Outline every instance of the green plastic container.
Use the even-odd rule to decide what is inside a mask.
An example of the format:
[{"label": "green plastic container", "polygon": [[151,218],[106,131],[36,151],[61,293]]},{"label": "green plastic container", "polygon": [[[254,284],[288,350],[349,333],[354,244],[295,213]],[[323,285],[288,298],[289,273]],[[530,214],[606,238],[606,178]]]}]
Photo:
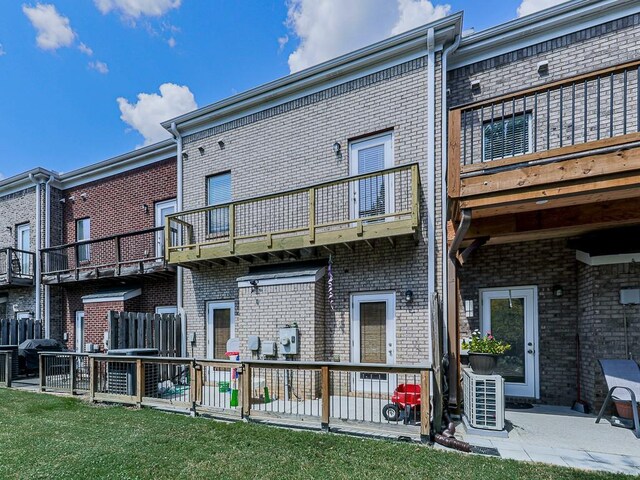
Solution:
[{"label": "green plastic container", "polygon": [[236,407],[239,405],[238,398],[238,389],[233,389],[231,393],[230,406],[232,407]]},{"label": "green plastic container", "polygon": [[221,393],[226,393],[230,390],[230,386],[229,382],[224,381],[220,381],[218,385],[220,394]]}]

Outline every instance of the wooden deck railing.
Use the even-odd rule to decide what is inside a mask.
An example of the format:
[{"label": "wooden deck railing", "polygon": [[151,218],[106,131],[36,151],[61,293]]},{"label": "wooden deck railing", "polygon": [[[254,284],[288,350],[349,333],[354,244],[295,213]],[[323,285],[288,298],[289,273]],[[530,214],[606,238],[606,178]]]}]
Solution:
[{"label": "wooden deck railing", "polygon": [[[368,429],[385,428],[393,432],[425,439],[430,435],[430,366],[418,366],[367,364],[350,364],[323,362],[241,361],[135,356],[89,355],[89,396],[92,401],[114,402],[141,406],[170,407],[186,411],[280,423],[297,424],[337,431],[353,427]],[[398,412],[399,416],[390,420],[383,416],[383,408],[390,403],[395,387],[401,384],[415,384],[421,387],[419,397],[421,408]],[[72,365],[66,360],[69,370]]]},{"label": "wooden deck railing", "polygon": [[41,250],[42,272],[43,283],[57,283],[107,277],[134,275],[157,272],[165,269],[163,227],[148,229],[66,244]]},{"label": "wooden deck railing", "polygon": [[34,275],[35,253],[10,247],[0,250],[0,285],[12,285],[27,286],[34,284]]},{"label": "wooden deck railing", "polygon": [[165,231],[166,254],[170,264],[202,260],[292,250],[309,247],[415,233],[419,219],[419,175],[417,163],[371,173],[274,194],[181,212],[168,216]]},{"label": "wooden deck railing", "polygon": [[449,111],[449,175],[448,179],[451,196],[456,197],[460,192],[460,176],[488,173],[492,170],[522,164],[539,164],[550,158],[576,157],[624,145],[640,146],[640,60],[627,63],[474,103],[453,108]]}]

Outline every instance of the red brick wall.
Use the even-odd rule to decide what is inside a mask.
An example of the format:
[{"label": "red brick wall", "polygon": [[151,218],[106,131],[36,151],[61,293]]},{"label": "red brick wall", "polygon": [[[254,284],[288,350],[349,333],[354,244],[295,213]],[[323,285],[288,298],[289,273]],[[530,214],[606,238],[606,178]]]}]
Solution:
[{"label": "red brick wall", "polygon": [[67,347],[75,350],[75,311],[85,311],[85,343],[95,343],[104,349],[103,340],[104,332],[108,329],[107,320],[107,314],[108,310],[129,311],[147,313],[154,313],[157,306],[176,306],[176,284],[174,276],[164,280],[145,280],[122,288],[141,288],[142,294],[125,302],[106,302],[83,304],[81,296],[93,294],[107,287],[94,284],[86,284],[80,283],[65,288],[63,307],[64,331],[68,334]]},{"label": "red brick wall", "polygon": [[[65,190],[62,195],[66,200],[63,210],[63,243],[75,242],[76,236],[75,220],[90,217],[91,238],[94,239],[115,234],[151,228],[155,227],[155,217],[154,204],[157,202],[176,198],[176,163],[174,158],[119,174],[108,178]],[[147,214],[144,209],[145,203],[149,207]],[[71,196],[76,198],[72,201],[68,200]],[[83,200],[82,194],[86,195]]]}]

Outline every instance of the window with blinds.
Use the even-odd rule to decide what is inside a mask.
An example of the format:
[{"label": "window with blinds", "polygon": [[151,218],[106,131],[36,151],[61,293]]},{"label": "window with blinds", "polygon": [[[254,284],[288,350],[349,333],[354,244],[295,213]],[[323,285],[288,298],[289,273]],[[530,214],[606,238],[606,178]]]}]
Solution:
[{"label": "window with blinds", "polygon": [[364,302],[360,304],[360,361],[363,363],[386,363],[387,359],[386,352],[386,334],[387,320],[386,316],[387,304],[383,300],[382,302]]},{"label": "window with blinds", "polygon": [[214,330],[213,334],[214,350],[214,359],[227,359],[226,352],[227,352],[226,347],[231,335],[231,310],[224,308],[213,309],[213,326]]},{"label": "window with blinds", "polygon": [[[208,206],[214,206],[224,204],[231,202],[231,172],[226,172],[220,174],[214,175],[207,178],[207,186]],[[209,234],[217,236],[224,236],[228,235],[229,229],[229,206],[223,206],[209,211],[208,226],[208,230]]]},{"label": "window with blinds", "polygon": [[[76,242],[84,241],[90,239],[90,220],[91,219],[87,218],[76,220]],[[89,244],[83,244],[78,246],[77,251],[77,262],[88,262],[91,256],[90,249],[91,248]]]},{"label": "window with blinds", "polygon": [[499,119],[488,120],[483,123],[483,161],[488,161],[496,159],[515,156],[531,152],[532,147],[531,142],[531,113],[522,113]]}]

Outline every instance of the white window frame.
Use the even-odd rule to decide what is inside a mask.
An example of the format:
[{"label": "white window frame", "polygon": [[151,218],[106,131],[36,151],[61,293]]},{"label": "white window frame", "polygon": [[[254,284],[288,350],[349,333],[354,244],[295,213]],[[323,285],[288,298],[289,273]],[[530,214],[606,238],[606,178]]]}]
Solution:
[{"label": "white window frame", "polygon": [[[211,207],[215,207],[219,205],[224,205],[232,201],[232,176],[231,171],[225,171],[213,174],[206,177],[206,184],[207,206]],[[230,199],[226,202],[222,202],[210,203],[210,198],[211,188],[210,183],[211,179],[228,175],[229,183]],[[229,234],[230,223],[228,206],[226,212],[227,217],[226,226],[223,221],[221,222],[217,221],[213,222],[213,218],[214,210],[210,210],[207,221],[207,235],[216,236],[225,236]]]},{"label": "white window frame", "polygon": [[[91,222],[89,216],[84,218],[76,219],[75,224],[76,232],[76,242],[86,241],[91,239]],[[83,244],[78,246],[77,250],[78,254],[78,258],[75,260],[79,263],[89,262],[91,259],[91,248],[90,244]],[[79,239],[79,226],[81,222],[86,222],[86,228],[83,228],[83,234],[89,235],[85,238]],[[80,254],[81,250],[84,253]]]},{"label": "white window frame", "polygon": [[[75,323],[74,340],[76,352],[81,353],[85,351],[85,311],[75,311]],[[80,339],[78,333],[80,330],[82,334]]]},{"label": "white window frame", "polygon": [[[481,144],[482,162],[487,162],[504,158],[512,158],[532,153],[533,149],[533,114],[531,111],[519,112],[515,114],[515,117],[523,116],[526,118],[528,134],[527,148],[525,152],[511,155],[497,156],[493,158],[487,158],[485,145],[486,145],[485,127],[491,124],[491,119],[482,122],[482,140]],[[508,115],[493,120],[494,124],[498,122],[503,122],[512,119],[513,117]],[[504,150],[504,144],[503,146],[503,152]]]},{"label": "white window frame", "polygon": [[228,300],[226,301],[206,301],[206,359],[214,359],[214,337],[215,333],[214,318],[214,310],[219,309],[230,309],[230,338],[235,338],[235,302]]},{"label": "white window frame", "polygon": [[177,306],[156,306],[155,309],[155,313],[158,314],[170,314],[177,315],[178,311]]},{"label": "white window frame", "polygon": [[[15,226],[16,238],[16,249],[29,252],[31,247],[31,233],[30,222],[19,224]],[[12,272],[13,275],[25,276],[29,276],[30,272],[30,255],[27,253],[19,252],[18,257],[20,261],[20,272]],[[25,247],[22,242],[24,233],[27,235],[27,246]]]}]

